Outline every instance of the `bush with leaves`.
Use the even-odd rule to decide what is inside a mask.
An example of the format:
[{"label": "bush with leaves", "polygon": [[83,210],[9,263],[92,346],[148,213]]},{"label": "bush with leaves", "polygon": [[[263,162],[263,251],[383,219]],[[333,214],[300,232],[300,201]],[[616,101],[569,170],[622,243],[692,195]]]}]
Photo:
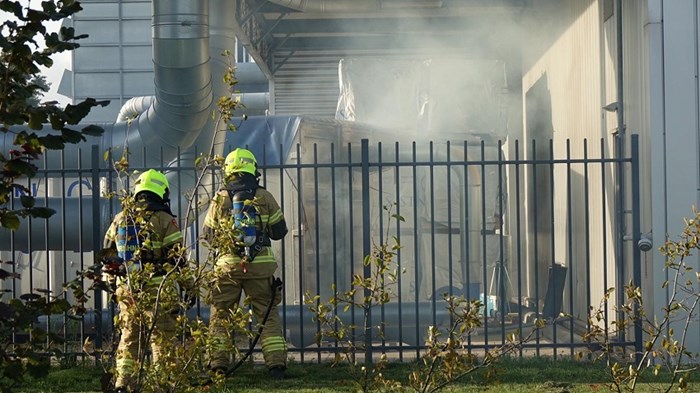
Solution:
[{"label": "bush with leaves", "polygon": [[[583,336],[584,341],[590,344],[588,353],[598,360],[606,362],[611,381],[611,387],[616,391],[636,391],[641,377],[645,374],[670,376],[670,380],[660,381],[666,384],[666,392],[675,389],[682,392],[689,392],[689,383],[692,375],[700,369],[699,354],[692,352],[686,347],[690,324],[697,323],[700,300],[700,274],[689,261],[694,252],[700,249],[700,213],[694,209],[692,218],[685,219],[685,227],[678,240],[668,240],[659,250],[666,260],[665,266],[669,279],[663,283],[662,288],[668,293],[667,303],[662,307],[660,316],[655,318],[648,316],[643,299],[642,289],[630,283],[624,287],[625,302],[612,308],[621,316],[608,327],[604,324],[605,311],[612,298],[615,288],[608,288],[598,308],[592,308],[589,317],[589,329]],[[622,334],[627,334],[635,324],[641,324],[644,344],[641,353],[627,351],[622,347],[615,345],[614,338]],[[678,333],[674,327],[682,327]],[[579,358],[587,355],[581,352]]]},{"label": "bush with leaves", "polygon": [[513,353],[522,348],[524,344],[530,341],[538,330],[546,327],[546,322],[543,318],[535,320],[534,326],[524,338],[519,331],[509,334],[503,344],[485,348],[482,356],[478,356],[469,348],[468,339],[480,327],[483,320],[484,305],[481,301],[476,299],[468,300],[463,297],[446,294],[444,298],[449,317],[451,321],[446,329],[433,326],[429,327],[426,343],[427,349],[425,353],[421,358],[420,367],[409,375],[410,386],[417,392],[435,392],[479,370],[486,370],[493,375],[493,368],[500,359]]},{"label": "bush with leaves", "polygon": [[[460,296],[444,295],[450,322],[447,326],[430,326],[427,331],[426,350],[420,361],[418,368],[409,375],[409,386],[404,386],[398,381],[387,379],[383,371],[388,365],[387,353],[382,353],[377,364],[367,357],[360,363],[355,356],[366,349],[367,337],[383,338],[384,322],[374,326],[369,325],[370,314],[373,308],[388,304],[396,295],[392,292],[400,277],[394,260],[401,246],[398,237],[389,236],[389,227],[384,237],[390,241],[373,245],[371,254],[364,258],[363,265],[370,268],[370,274],[367,278],[359,274],[354,275],[348,291],[339,294],[333,286],[333,294],[326,302],[321,302],[320,296],[306,293],[305,303],[321,326],[315,341],[320,345],[323,340],[330,340],[338,344],[341,349],[335,354],[334,363],[345,362],[349,364],[357,390],[363,392],[378,391],[402,391],[409,388],[419,392],[434,392],[478,370],[490,368],[502,357],[512,353],[532,338],[535,332],[545,326],[545,320],[537,320],[533,329],[527,337],[521,338],[519,332],[510,335],[504,344],[486,349],[483,357],[477,357],[468,347],[468,337],[480,327],[483,319],[484,305],[477,299],[467,300]],[[357,309],[362,313],[364,326],[351,325],[341,316],[352,309]],[[403,217],[392,213],[392,204],[383,208],[391,218],[402,221]]]},{"label": "bush with leaves", "polygon": [[[382,354],[379,362],[375,364],[371,358],[365,358],[363,363],[356,360],[356,355],[368,349],[366,343],[376,337],[383,337],[384,331],[383,323],[372,326],[370,320],[372,310],[388,303],[395,297],[394,290],[398,281],[399,273],[394,260],[401,246],[398,238],[394,236],[389,237],[389,228],[387,228],[386,238],[391,240],[380,244],[374,244],[371,253],[363,258],[363,266],[370,269],[370,275],[366,277],[361,274],[355,274],[347,291],[339,293],[334,283],[332,290],[333,294],[323,303],[320,296],[306,291],[304,302],[312,313],[314,321],[322,327],[316,336],[316,344],[321,345],[322,341],[330,340],[338,344],[339,349],[335,354],[334,363],[347,362],[358,390],[363,392],[380,390],[400,386],[383,378],[381,371],[387,364],[386,354]],[[356,310],[361,313],[362,321],[361,326],[350,323],[342,315]],[[402,221],[403,217],[397,214],[392,214],[393,204],[382,207],[390,217]]]},{"label": "bush with leaves", "polygon": [[[74,129],[88,114],[93,107],[107,104],[90,99],[62,108],[55,101],[37,102],[45,87],[40,81],[40,66],[51,67],[53,54],[76,49],[80,45],[75,41],[87,36],[76,35],[73,28],[63,27],[57,32],[47,32],[46,22],[58,21],[71,16],[82,9],[78,1],[42,1],[39,9],[30,8],[19,1],[0,0],[0,11],[3,16],[0,30],[0,130],[4,134],[12,134],[13,147],[0,153],[0,167],[2,171],[0,182],[0,227],[12,230],[18,229],[23,218],[49,218],[55,211],[36,204],[28,189],[18,181],[22,178],[33,178],[38,171],[34,162],[48,149],[63,149],[67,144],[83,142],[86,135],[100,135],[103,130],[96,126],[83,126],[79,129]],[[59,338],[41,330],[35,323],[39,316],[67,312],[71,307],[63,298],[51,296],[48,291],[33,289],[31,293],[12,299],[6,291],[0,294],[0,386],[0,391],[7,392],[26,374],[38,375],[48,371],[48,359],[46,355],[58,350],[55,344],[61,343]],[[0,268],[0,280],[18,279],[12,261],[2,261]],[[13,344],[13,334],[29,337],[26,342]],[[21,206],[15,207],[12,196],[17,192],[22,194],[19,200]]]}]

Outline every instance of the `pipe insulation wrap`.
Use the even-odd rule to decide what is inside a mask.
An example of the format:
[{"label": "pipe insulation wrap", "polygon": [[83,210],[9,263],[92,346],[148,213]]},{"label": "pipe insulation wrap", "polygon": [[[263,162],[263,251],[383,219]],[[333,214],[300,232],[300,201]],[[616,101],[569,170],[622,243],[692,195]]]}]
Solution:
[{"label": "pipe insulation wrap", "polygon": [[365,12],[378,11],[384,9],[417,8],[438,8],[442,6],[442,0],[268,0],[272,3],[303,12],[316,12],[321,13],[344,12]]}]

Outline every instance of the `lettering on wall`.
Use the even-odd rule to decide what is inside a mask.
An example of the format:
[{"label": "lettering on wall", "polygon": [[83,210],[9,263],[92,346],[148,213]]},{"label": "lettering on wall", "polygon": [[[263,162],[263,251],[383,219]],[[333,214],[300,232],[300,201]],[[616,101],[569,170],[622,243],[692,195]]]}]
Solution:
[{"label": "lettering on wall", "polygon": [[[86,179],[76,179],[69,183],[68,184],[65,189],[65,197],[75,197],[91,195],[92,187],[91,183]],[[42,185],[41,189],[40,187],[41,181],[31,182],[29,186],[25,186],[29,189],[30,196],[35,197],[43,197],[46,192]],[[18,198],[27,193],[23,190],[16,188],[13,193],[13,198]]]}]

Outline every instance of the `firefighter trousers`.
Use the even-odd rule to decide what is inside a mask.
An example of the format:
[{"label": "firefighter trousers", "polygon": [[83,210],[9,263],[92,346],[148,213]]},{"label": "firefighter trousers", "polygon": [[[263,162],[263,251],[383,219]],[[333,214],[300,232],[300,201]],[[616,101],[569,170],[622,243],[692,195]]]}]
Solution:
[{"label": "firefighter trousers", "polygon": [[[272,306],[268,317],[264,325],[259,342],[261,346],[265,363],[268,368],[286,367],[287,347],[283,334],[277,307],[281,300],[281,288],[274,288],[274,299],[272,291],[273,276],[261,278],[245,278],[241,273],[229,272],[227,273],[219,273],[209,291],[211,351],[209,358],[211,368],[226,368],[231,366],[231,356],[234,352],[231,334],[226,328],[226,319],[231,317],[231,312],[238,309],[242,291],[250,298],[250,303],[256,322],[261,324],[268,308],[272,301]],[[257,326],[253,333],[257,333]]]},{"label": "firefighter trousers", "polygon": [[[126,284],[122,284],[117,287],[116,294],[119,307],[119,324],[121,335],[116,354],[115,387],[127,387],[131,389],[135,389],[136,378],[141,360],[145,359],[146,344],[150,344],[152,364],[158,365],[161,357],[165,356],[163,349],[160,344],[172,339],[176,334],[176,316],[170,312],[173,307],[171,296],[177,296],[175,290],[169,288],[164,296],[159,311],[154,320],[154,312],[151,310],[139,312],[139,308],[135,307],[134,298]],[[156,291],[152,287],[146,290]],[[153,328],[148,338],[149,329]]]}]

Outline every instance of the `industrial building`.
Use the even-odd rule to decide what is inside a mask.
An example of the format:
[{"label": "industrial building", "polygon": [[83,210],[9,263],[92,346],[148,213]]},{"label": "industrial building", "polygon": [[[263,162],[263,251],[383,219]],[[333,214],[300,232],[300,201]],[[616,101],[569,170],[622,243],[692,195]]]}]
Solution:
[{"label": "industrial building", "polygon": [[[659,315],[667,299],[665,257],[656,249],[680,234],[700,195],[700,37],[698,0],[206,0],[198,1],[82,0],[83,11],[64,23],[89,36],[72,55],[72,69],[64,75],[58,91],[77,102],[88,97],[112,101],[107,107],[95,109],[85,121],[103,124],[105,136],[84,143],[85,154],[49,158],[48,167],[60,166],[84,197],[109,182],[101,172],[90,178],[90,146],[118,153],[128,144],[134,162],[167,168],[193,167],[194,157],[213,146],[214,153],[225,154],[231,146],[249,145],[269,169],[265,176],[273,192],[286,194],[285,214],[291,219],[293,236],[279,250],[287,277],[285,313],[304,321],[303,291],[323,292],[360,267],[363,233],[379,238],[386,223],[379,219],[382,204],[395,201],[408,223],[395,231],[406,235],[401,257],[406,264],[405,283],[397,289],[399,310],[386,310],[389,325],[403,314],[412,320],[409,331],[400,330],[390,340],[420,346],[420,330],[440,319],[439,293],[447,290],[485,301],[485,326],[492,324],[497,337],[540,316],[555,318],[560,311],[571,315],[569,323],[557,325],[540,340],[568,353],[580,345],[589,306],[597,305],[607,288],[616,286],[619,303],[623,285],[631,281],[642,285],[648,315]],[[2,252],[20,253],[49,280],[61,281],[48,267],[83,258],[87,249],[46,246],[19,231],[11,248],[3,238]],[[107,217],[115,208],[71,202],[77,190],[49,180],[37,185],[37,196],[59,198],[68,208]],[[217,97],[234,94],[244,105],[234,122],[238,132],[219,132],[210,116]],[[226,50],[231,51],[238,83],[233,93],[220,81],[227,65]],[[700,353],[700,325],[695,317],[688,329],[687,346]],[[364,206],[372,218],[367,226],[355,219]],[[88,239],[101,229],[99,221],[83,230]],[[640,330],[623,339],[639,345]],[[292,339],[300,348],[311,341],[308,337]],[[303,324],[298,332],[289,324],[290,335],[305,336]],[[183,193],[189,181],[176,177]],[[336,177],[353,180],[336,186]],[[320,241],[331,232],[333,242]],[[606,305],[612,319],[614,304]]]}]

